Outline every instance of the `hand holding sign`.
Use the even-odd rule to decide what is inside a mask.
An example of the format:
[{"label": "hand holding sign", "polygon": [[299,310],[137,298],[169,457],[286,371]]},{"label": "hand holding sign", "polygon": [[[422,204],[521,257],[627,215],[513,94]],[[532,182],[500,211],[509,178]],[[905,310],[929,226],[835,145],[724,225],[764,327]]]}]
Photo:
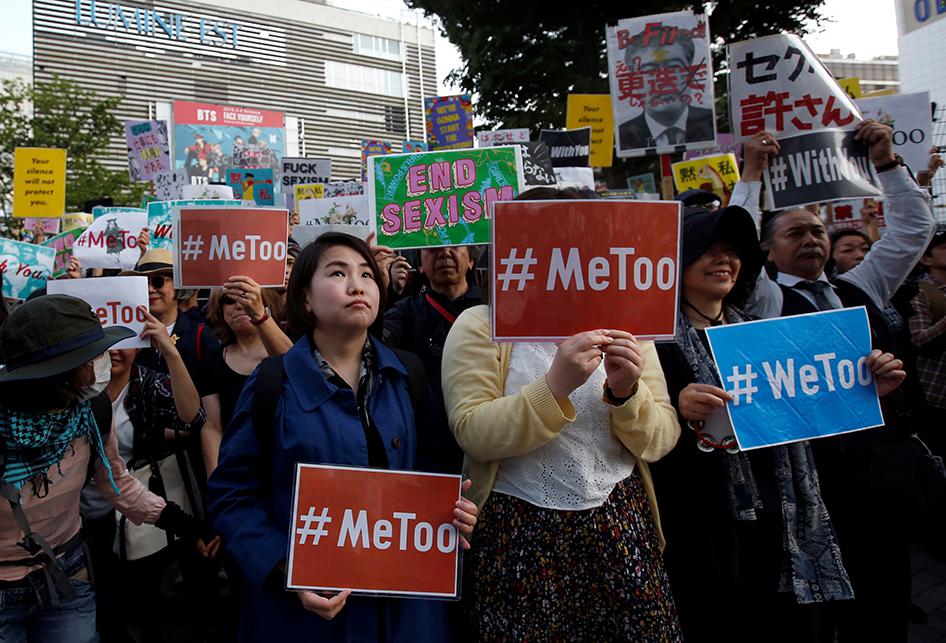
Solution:
[{"label": "hand holding sign", "polygon": [[871,160],[875,166],[881,166],[896,161],[893,151],[893,130],[888,126],[872,120],[865,120],[858,125],[855,140],[860,141],[869,147]]},{"label": "hand holding sign", "polygon": [[560,404],[575,390],[585,383],[601,362],[604,354],[600,347],[609,344],[613,341],[608,335],[606,330],[595,330],[574,335],[559,344],[551,366],[545,378],[553,395]]},{"label": "hand holding sign", "polygon": [[177,350],[174,342],[169,335],[166,326],[143,307],[139,307],[139,311],[143,314],[144,320],[143,330],[139,335],[140,339],[150,341],[152,347],[167,360],[170,356],[177,355]]},{"label": "hand holding sign", "polygon": [[747,182],[762,181],[762,172],[767,167],[771,158],[778,155],[780,148],[779,144],[774,135],[767,131],[763,131],[756,134],[744,144],[744,163],[742,180]]},{"label": "hand holding sign", "polygon": [[680,392],[678,399],[678,409],[681,416],[687,421],[705,421],[715,410],[724,408],[726,401],[732,401],[732,396],[721,388],[707,384],[691,383]]},{"label": "hand holding sign", "polygon": [[607,386],[613,396],[617,398],[628,398],[636,393],[638,382],[643,372],[646,362],[637,339],[630,333],[618,330],[607,330],[607,335],[612,339],[611,343],[601,349],[604,356],[604,363],[607,376]]},{"label": "hand holding sign", "polygon": [[898,388],[906,378],[902,360],[898,359],[891,353],[883,353],[875,348],[866,358],[865,364],[873,374],[876,384],[878,397],[884,397]]},{"label": "hand holding sign", "polygon": [[223,285],[225,295],[240,305],[252,323],[255,323],[266,315],[266,310],[263,302],[261,286],[251,278],[240,274],[230,277]]}]

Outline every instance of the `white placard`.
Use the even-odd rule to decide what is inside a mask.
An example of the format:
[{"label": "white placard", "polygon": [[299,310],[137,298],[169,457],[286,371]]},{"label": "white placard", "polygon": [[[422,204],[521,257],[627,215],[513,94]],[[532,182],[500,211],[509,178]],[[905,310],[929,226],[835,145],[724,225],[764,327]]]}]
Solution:
[{"label": "white placard", "polygon": [[144,329],[145,319],[139,308],[148,309],[148,278],[143,276],[119,276],[77,279],[61,279],[48,281],[46,293],[71,295],[87,302],[104,327],[123,326],[134,331],[136,336],[123,340],[112,347],[114,349],[144,348],[150,346],[150,341],[137,337]]}]

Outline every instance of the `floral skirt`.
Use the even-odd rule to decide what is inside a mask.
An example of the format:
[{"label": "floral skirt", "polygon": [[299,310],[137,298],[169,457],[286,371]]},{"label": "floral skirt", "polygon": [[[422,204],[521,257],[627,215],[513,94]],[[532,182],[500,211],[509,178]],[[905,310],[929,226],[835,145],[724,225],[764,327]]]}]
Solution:
[{"label": "floral skirt", "polygon": [[590,510],[568,511],[541,508],[520,499],[500,493],[492,493],[480,513],[473,544],[465,563],[464,598],[475,641],[610,641],[661,642],[682,640],[672,595],[664,568],[646,494],[638,471],[614,487],[605,505]]}]

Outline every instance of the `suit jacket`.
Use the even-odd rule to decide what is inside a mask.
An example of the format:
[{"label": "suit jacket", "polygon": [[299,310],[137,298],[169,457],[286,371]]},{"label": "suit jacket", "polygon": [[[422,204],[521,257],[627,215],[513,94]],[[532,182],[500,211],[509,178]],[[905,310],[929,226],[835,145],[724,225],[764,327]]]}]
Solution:
[{"label": "suit jacket", "polygon": [[[656,143],[648,125],[643,111],[639,116],[625,122],[619,126],[619,143],[622,150],[657,147]],[[690,106],[686,123],[686,141],[690,142],[712,140],[714,136],[714,128],[713,111],[709,109]]]}]

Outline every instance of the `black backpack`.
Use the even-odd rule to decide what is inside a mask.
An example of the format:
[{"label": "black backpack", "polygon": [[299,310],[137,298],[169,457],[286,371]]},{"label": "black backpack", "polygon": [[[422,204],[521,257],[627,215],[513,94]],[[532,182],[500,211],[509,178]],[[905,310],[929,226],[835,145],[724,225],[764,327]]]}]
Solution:
[{"label": "black backpack", "polygon": [[[261,446],[261,451],[264,456],[263,462],[267,463],[271,461],[272,449],[272,436],[276,414],[277,403],[282,394],[282,390],[285,379],[285,372],[283,359],[284,355],[274,355],[266,358],[261,362],[257,376],[252,412],[254,431]],[[407,371],[407,383],[415,421],[415,429],[426,425],[429,414],[429,397],[425,369],[419,357],[413,353],[394,348],[387,347],[394,352]]]}]

